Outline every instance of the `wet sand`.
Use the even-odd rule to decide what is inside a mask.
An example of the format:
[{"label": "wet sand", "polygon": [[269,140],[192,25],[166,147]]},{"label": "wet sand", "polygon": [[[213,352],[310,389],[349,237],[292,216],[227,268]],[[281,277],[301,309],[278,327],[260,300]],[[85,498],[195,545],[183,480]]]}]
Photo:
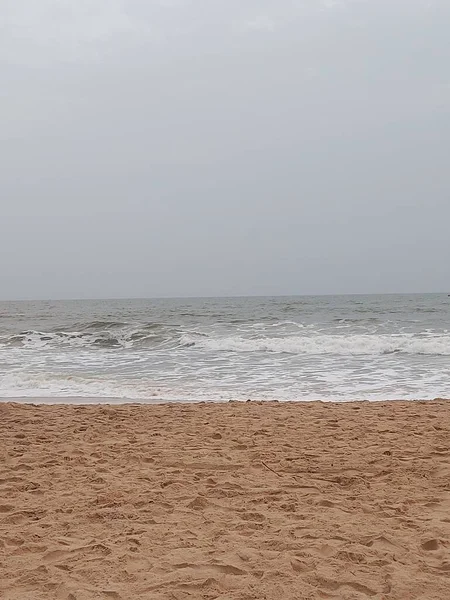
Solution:
[{"label": "wet sand", "polygon": [[445,599],[450,597],[450,401],[351,403],[246,403],[171,405],[46,405],[0,404],[0,598],[7,600],[176,599],[260,600],[265,599]]}]

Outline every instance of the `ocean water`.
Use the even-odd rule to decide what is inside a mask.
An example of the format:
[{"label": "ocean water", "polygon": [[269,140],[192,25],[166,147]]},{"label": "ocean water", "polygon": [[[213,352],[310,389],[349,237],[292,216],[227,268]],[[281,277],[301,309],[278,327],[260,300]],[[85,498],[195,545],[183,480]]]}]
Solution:
[{"label": "ocean water", "polygon": [[401,295],[190,299],[67,301],[43,302],[0,302],[0,398],[70,397],[103,399],[110,398],[152,402],[209,400],[216,401],[257,399],[288,400],[423,399],[450,396],[450,298],[445,295]]}]

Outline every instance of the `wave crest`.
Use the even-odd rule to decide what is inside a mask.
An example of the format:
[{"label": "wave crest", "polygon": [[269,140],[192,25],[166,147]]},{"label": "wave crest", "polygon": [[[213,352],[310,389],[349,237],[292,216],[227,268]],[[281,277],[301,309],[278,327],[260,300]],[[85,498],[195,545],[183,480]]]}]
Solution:
[{"label": "wave crest", "polygon": [[425,337],[418,337],[413,334],[385,335],[355,335],[328,335],[296,336],[280,338],[266,337],[251,339],[240,336],[234,336],[218,338],[197,339],[190,336],[183,336],[182,341],[187,348],[193,346],[206,350],[220,352],[261,352],[313,355],[368,355],[372,356],[403,353],[405,354],[450,356],[450,335],[432,335]]},{"label": "wave crest", "polygon": [[0,347],[13,347],[33,350],[62,348],[67,349],[106,350],[117,351],[131,349],[146,351],[157,350],[197,351],[205,354],[222,352],[235,353],[273,353],[299,355],[375,356],[395,354],[440,356],[450,356],[450,332],[399,333],[391,334],[376,332],[333,333],[290,322],[230,327],[212,326],[200,331],[160,323],[128,324],[104,321],[94,321],[71,331],[38,331],[30,330],[7,336],[0,336]]},{"label": "wave crest", "polygon": [[58,347],[73,348],[102,348],[106,349],[123,348],[131,348],[135,346],[157,346],[176,339],[176,332],[152,325],[141,328],[121,327],[117,324],[100,326],[98,322],[89,325],[78,331],[62,331],[44,332],[31,330],[8,336],[0,336],[0,345],[12,347],[18,347],[33,349]]}]

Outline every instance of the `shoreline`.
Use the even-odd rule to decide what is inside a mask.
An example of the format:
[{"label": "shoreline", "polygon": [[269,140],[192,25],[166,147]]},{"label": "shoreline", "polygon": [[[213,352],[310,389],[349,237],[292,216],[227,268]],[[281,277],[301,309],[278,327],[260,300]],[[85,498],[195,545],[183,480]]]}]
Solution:
[{"label": "shoreline", "polygon": [[235,600],[269,598],[303,599],[424,598],[440,600],[447,597],[450,581],[450,400],[426,401],[348,402],[254,402],[135,404],[60,404],[0,403],[0,596],[6,600],[90,600],[94,598],[176,600],[224,598]]},{"label": "shoreline", "polygon": [[429,398],[418,398],[366,399],[343,399],[339,400],[331,399],[304,399],[292,400],[264,399],[194,400],[171,400],[150,398],[146,399],[132,398],[85,396],[26,396],[20,397],[0,396],[0,404],[16,404],[20,405],[79,406],[152,406],[167,405],[194,406],[200,404],[214,405],[235,404],[246,404],[250,403],[262,405],[276,403],[284,405],[313,404],[332,404],[340,405],[360,403],[379,404],[403,402],[420,403],[425,403],[443,401],[450,401],[450,398],[439,397]]}]

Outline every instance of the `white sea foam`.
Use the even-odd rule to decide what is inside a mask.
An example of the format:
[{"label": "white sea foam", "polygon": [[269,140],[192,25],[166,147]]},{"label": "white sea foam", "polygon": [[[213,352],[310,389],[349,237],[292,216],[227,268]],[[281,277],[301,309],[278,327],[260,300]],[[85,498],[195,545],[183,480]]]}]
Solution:
[{"label": "white sea foam", "polygon": [[58,331],[54,332],[34,331],[28,331],[13,335],[0,336],[0,346],[21,347],[33,350],[56,347],[61,348],[86,348],[95,347],[108,349],[121,348],[127,349],[137,345],[165,343],[170,341],[169,336],[165,339],[159,333],[136,328],[125,327],[120,329],[110,330],[106,329],[95,332],[83,331]]},{"label": "white sea foam", "polygon": [[[143,348],[155,350],[167,348],[194,348],[210,352],[279,353],[319,355],[324,354],[349,355],[378,355],[400,353],[413,355],[450,356],[450,333],[446,331],[436,332],[429,328],[418,333],[398,333],[386,334],[374,332],[364,333],[342,332],[342,325],[334,325],[334,333],[324,333],[330,328],[317,325],[306,326],[296,323],[284,322],[277,324],[254,324],[237,328],[230,334],[229,329],[218,327],[201,330],[189,329],[183,333],[179,330],[150,331],[127,327],[119,329],[94,332],[78,331],[59,331],[55,332],[29,331],[14,335],[0,336],[0,347],[21,348],[32,350],[40,350],[56,348],[65,349],[81,349],[86,348],[111,350],[118,349],[126,350]],[[274,326],[282,331],[273,336]]]},{"label": "white sea foam", "polygon": [[70,399],[71,402],[81,402],[137,401],[147,403],[170,402],[179,402],[248,400],[312,401],[316,400],[331,401],[356,400],[429,399],[436,396],[435,388],[442,391],[441,395],[448,397],[450,393],[448,379],[435,374],[423,380],[420,386],[414,385],[406,373],[404,382],[392,378],[392,372],[377,372],[378,379],[373,379],[371,383],[334,375],[328,377],[324,374],[321,387],[282,379],[270,383],[270,380],[258,388],[232,385],[224,386],[220,379],[206,383],[198,383],[194,386],[170,386],[157,385],[147,379],[123,381],[103,377],[95,380],[78,376],[61,377],[54,374],[28,375],[24,373],[17,373],[9,377],[0,377],[0,399],[33,399],[33,402]]},{"label": "white sea foam", "polygon": [[399,353],[423,355],[431,355],[450,356],[450,334],[421,336],[411,334],[385,335],[354,335],[329,335],[293,336],[280,338],[270,337],[261,337],[250,339],[242,336],[214,337],[204,338],[200,340],[190,335],[183,336],[182,341],[187,347],[194,346],[200,349],[219,352],[263,352],[316,355],[331,354],[344,356],[359,355],[367,355],[372,356]]}]

